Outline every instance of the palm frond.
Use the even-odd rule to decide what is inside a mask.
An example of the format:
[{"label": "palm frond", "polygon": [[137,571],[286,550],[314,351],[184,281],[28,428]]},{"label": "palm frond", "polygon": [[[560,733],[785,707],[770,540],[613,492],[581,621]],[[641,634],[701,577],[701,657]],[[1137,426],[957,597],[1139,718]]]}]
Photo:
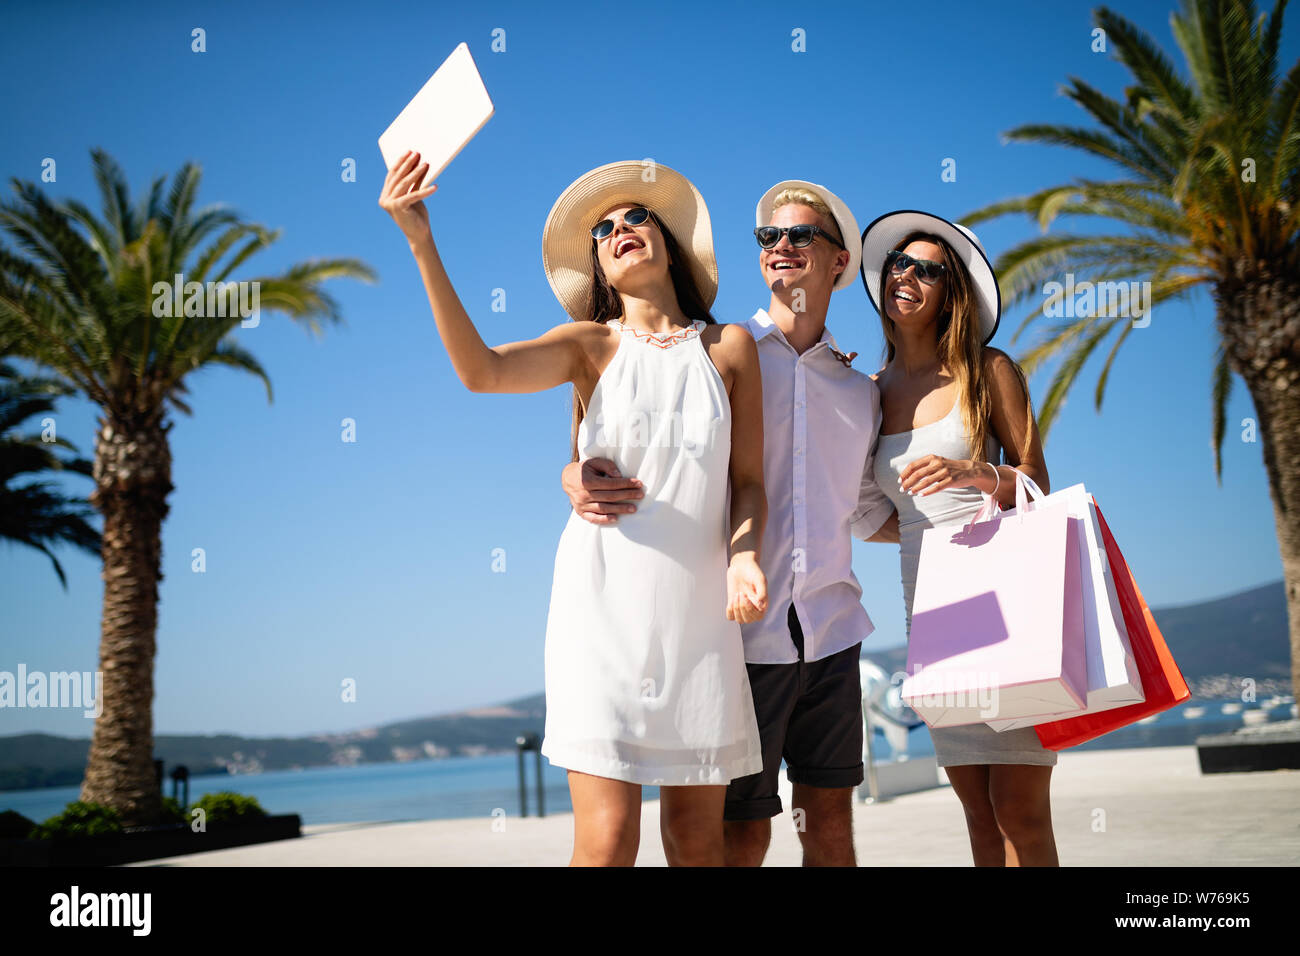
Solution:
[{"label": "palm frond", "polygon": [[[170,183],[154,178],[145,194],[133,203],[122,169],[105,151],[95,150],[91,155],[104,211],[98,216],[77,199],[55,204],[34,184],[14,182],[18,200],[0,207],[0,225],[18,248],[12,252],[0,244],[0,348],[47,366],[113,415],[166,403],[181,413],[193,413],[185,396],[184,377],[209,362],[242,368],[270,382],[260,365],[228,338],[245,318],[240,314],[220,314],[237,275],[254,255],[278,239],[280,232],[246,222],[226,206],[197,207],[201,171],[197,165],[185,162]],[[277,274],[244,281],[257,283],[261,311],[283,313],[319,332],[319,319],[342,322],[342,309],[325,288],[331,278],[375,279],[375,271],[355,258],[323,258],[300,262]],[[186,307],[174,310],[173,282],[178,274],[186,284],[180,295]],[[189,291],[196,281],[204,294],[202,307],[196,317]],[[168,292],[164,302],[155,286]]]},{"label": "palm frond", "polygon": [[160,203],[166,181],[166,176],[159,176],[153,182],[148,193],[141,199],[136,216],[137,222],[142,224],[159,217],[161,209]]},{"label": "palm frond", "polygon": [[1065,357],[1053,376],[1039,410],[1037,419],[1043,442],[1047,441],[1050,430],[1064,404],[1066,396],[1089,358],[1107,335],[1121,322],[1131,325],[1127,316],[1115,316],[1095,323],[1086,335]]},{"label": "palm frond", "polygon": [[[223,365],[248,371],[261,379],[265,386],[269,404],[273,401],[272,385],[268,375],[252,354],[230,339],[225,339],[213,350],[208,364]],[[176,401],[173,395],[172,402]]]},{"label": "palm frond", "polygon": [[1285,177],[1290,176],[1294,183],[1297,166],[1300,161],[1300,60],[1298,60],[1284,79],[1274,100],[1273,114],[1268,145],[1273,156],[1270,180],[1274,194],[1283,195],[1294,203],[1296,198],[1294,192],[1284,189]]},{"label": "palm frond", "polygon": [[281,230],[268,230],[257,228],[247,243],[234,254],[212,281],[219,282],[225,282],[231,274],[254,254],[278,240]]},{"label": "palm frond", "polygon": [[1180,125],[1189,125],[1199,116],[1199,107],[1194,93],[1177,73],[1172,63],[1148,36],[1125,18],[1102,6],[1096,12],[1096,23],[1105,31],[1108,41],[1116,47],[1117,56],[1133,73],[1140,85],[1137,89],[1150,92],[1152,98],[1147,101],[1156,103]]},{"label": "palm frond", "polygon": [[1173,174],[1178,164],[1179,143],[1173,141],[1156,125],[1143,123],[1133,112],[1079,79],[1074,78],[1067,94],[1117,137],[1119,141],[1127,145],[1126,153],[1146,171],[1148,181],[1163,181]]},{"label": "palm frond", "polygon": [[100,190],[103,207],[103,219],[110,228],[119,248],[136,238],[135,217],[129,202],[129,189],[121,169],[117,162],[104,150],[96,149],[92,151],[94,175]]},{"label": "palm frond", "polygon": [[183,254],[178,247],[184,240],[190,211],[200,183],[201,172],[195,164],[186,162],[173,178],[173,185],[159,220],[167,237],[164,262],[166,268],[174,268]]},{"label": "palm frond", "polygon": [[1123,143],[1101,132],[1086,128],[1044,124],[1027,124],[1014,128],[1002,135],[1005,140],[1072,147],[1100,158],[1114,162],[1128,169],[1144,181],[1160,182],[1160,172],[1148,165],[1146,158],[1136,153]]},{"label": "palm frond", "polygon": [[1212,375],[1212,431],[1211,442],[1213,453],[1216,482],[1222,487],[1222,448],[1226,431],[1226,410],[1232,387],[1232,373],[1226,349],[1221,340],[1216,349],[1214,369]]},{"label": "palm frond", "polygon": [[64,307],[85,311],[92,311],[103,308],[106,303],[104,292],[107,277],[96,251],[71,225],[66,214],[52,203],[34,184],[14,182],[19,204],[0,203],[0,222],[26,251],[33,255],[45,265],[44,276],[49,289],[62,291]]}]

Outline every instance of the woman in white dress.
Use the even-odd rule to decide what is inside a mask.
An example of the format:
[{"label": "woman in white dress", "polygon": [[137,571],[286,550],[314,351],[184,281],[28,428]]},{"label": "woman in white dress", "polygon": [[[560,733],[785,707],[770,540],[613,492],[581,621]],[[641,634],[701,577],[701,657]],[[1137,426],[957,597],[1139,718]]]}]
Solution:
[{"label": "woman in white dress", "polygon": [[543,233],[543,264],[553,290],[572,319],[533,340],[486,347],[466,314],[437,255],[423,201],[436,187],[419,188],[428,167],[409,153],[388,174],[380,202],[406,234],[423,277],[440,336],[462,382],[474,392],[532,392],[571,382],[575,392],[574,454],[609,458],[644,485],[645,504],[617,525],[594,526],[571,513],[557,552],[545,647],[547,715],[543,752],[553,764],[567,768],[575,820],[574,865],[632,865],[638,851],[642,784],[661,787],[661,835],[670,865],[723,865],[723,800],[728,781],[761,770],[761,755],[739,624],[762,616],[768,600],[758,553],[767,509],[762,480],[762,399],[756,346],[743,325],[718,325],[707,312],[718,285],[707,209],[693,184],[668,167],[626,161],[598,167],[573,182],[554,204]]},{"label": "woman in white dress", "polygon": [[[875,480],[896,505],[903,589],[909,633],[922,533],[926,528],[968,522],[989,493],[1004,505],[1014,505],[1017,469],[1048,491],[1048,474],[1023,372],[1004,352],[988,346],[1000,319],[1000,297],[994,272],[973,232],[928,213],[904,210],[880,217],[863,232],[863,281],[881,316],[888,362],[875,377],[881,393],[882,423],[874,458]],[[970,725],[930,729],[936,754],[964,808],[975,865],[1056,865],[1058,861],[1051,823],[1049,785],[1057,754],[1044,748],[1032,727],[998,733],[982,722]]]}]

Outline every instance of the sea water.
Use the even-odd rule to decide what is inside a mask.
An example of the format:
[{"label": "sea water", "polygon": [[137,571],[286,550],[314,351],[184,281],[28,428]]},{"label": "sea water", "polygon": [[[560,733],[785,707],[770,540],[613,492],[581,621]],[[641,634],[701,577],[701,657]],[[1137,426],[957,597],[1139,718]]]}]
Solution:
[{"label": "sea water", "polygon": [[[304,825],[455,818],[519,817],[521,813],[517,754],[509,753],[405,762],[270,771],[256,774],[191,776],[190,802],[209,792],[232,791],[255,797],[269,814],[299,813]],[[1191,701],[1208,708],[1204,716],[1190,720],[1182,715],[1186,704],[1163,713],[1149,723],[1131,725],[1075,749],[1103,749],[1193,745],[1197,736],[1228,732],[1242,726],[1242,713],[1222,715],[1220,701]],[[12,809],[39,823],[61,812],[67,803],[79,799],[79,786],[0,792],[0,810]],[[541,759],[546,813],[571,812],[566,772]],[[916,758],[934,754],[927,729],[922,725],[909,733],[909,757]],[[537,815],[535,754],[526,755],[527,815]],[[1269,721],[1290,719],[1290,707],[1270,710]],[[876,753],[887,758],[888,747],[878,733]],[[657,799],[657,787],[643,787],[644,799]],[[163,792],[170,797],[173,788],[168,780]]]}]

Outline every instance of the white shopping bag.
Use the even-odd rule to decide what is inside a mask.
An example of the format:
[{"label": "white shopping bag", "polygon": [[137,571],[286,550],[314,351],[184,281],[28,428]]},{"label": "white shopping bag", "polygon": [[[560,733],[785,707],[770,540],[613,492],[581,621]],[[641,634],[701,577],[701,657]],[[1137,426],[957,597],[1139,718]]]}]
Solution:
[{"label": "white shopping bag", "polygon": [[1034,508],[1058,502],[1064,503],[1072,517],[1080,518],[1084,534],[1080,536],[1083,601],[1088,680],[1087,702],[1083,709],[1060,714],[987,721],[988,726],[1000,732],[1138,703],[1145,699],[1136,662],[1133,655],[1116,587],[1099,529],[1095,503],[1081,483],[1046,496],[1027,476],[1025,481],[1035,499]]}]

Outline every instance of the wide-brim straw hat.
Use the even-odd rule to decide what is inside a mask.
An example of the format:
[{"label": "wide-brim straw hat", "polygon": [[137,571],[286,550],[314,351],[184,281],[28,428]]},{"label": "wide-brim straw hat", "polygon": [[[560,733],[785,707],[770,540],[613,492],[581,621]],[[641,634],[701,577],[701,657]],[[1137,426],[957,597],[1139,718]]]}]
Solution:
[{"label": "wide-brim straw hat", "polygon": [[973,281],[980,318],[983,344],[987,344],[993,337],[1000,321],[1001,301],[997,278],[982,245],[974,233],[966,227],[933,214],[912,210],[900,210],[881,215],[862,232],[862,279],[874,307],[883,316],[882,305],[878,299],[881,275],[886,257],[911,232],[924,232],[939,236],[946,241],[966,267]]},{"label": "wide-brim straw hat", "polygon": [[840,232],[841,239],[850,255],[850,262],[838,277],[833,287],[836,291],[852,285],[854,277],[858,274],[861,262],[861,248],[858,241],[859,233],[857,221],[845,203],[835,194],[821,185],[802,180],[787,180],[776,184],[765,193],[758,203],[756,210],[756,227],[770,224],[775,199],[784,189],[801,189],[811,192],[821,198],[829,208]]},{"label": "wide-brim straw hat", "polygon": [[549,213],[543,231],[543,266],[552,290],[568,314],[579,321],[588,318],[592,277],[590,228],[612,207],[622,202],[637,203],[650,210],[672,234],[706,306],[711,306],[717,294],[718,278],[709,213],[700,192],[683,175],[668,167],[647,161],[621,161],[597,167],[578,178],[562,192]]}]

